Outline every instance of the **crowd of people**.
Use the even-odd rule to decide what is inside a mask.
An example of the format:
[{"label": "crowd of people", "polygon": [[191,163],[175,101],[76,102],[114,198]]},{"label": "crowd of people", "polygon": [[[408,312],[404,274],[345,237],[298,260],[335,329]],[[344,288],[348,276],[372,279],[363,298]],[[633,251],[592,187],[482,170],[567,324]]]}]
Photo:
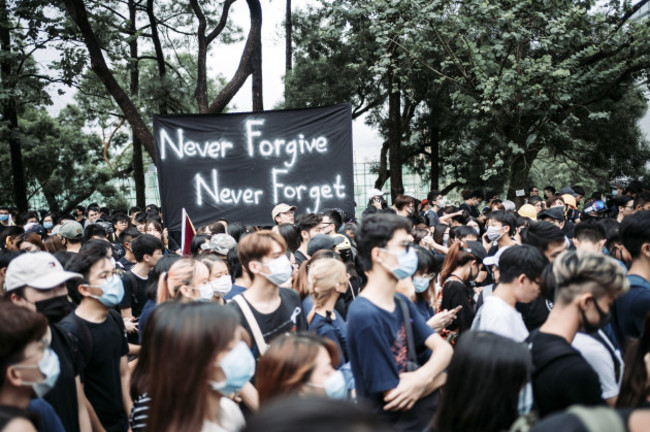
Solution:
[{"label": "crowd of people", "polygon": [[536,431],[650,431],[650,190],[636,180],[605,195],[576,186],[559,189],[532,187],[514,203],[487,191],[462,191],[462,203],[447,202],[439,191],[430,191],[425,199],[400,194],[389,207],[385,192],[373,188],[360,221],[336,208],[306,214],[290,203],[275,206],[265,227],[218,219],[198,229],[185,256],[157,205],[120,210],[93,205],[76,207],[72,213],[17,212],[0,206],[0,431],[220,431],[357,430],[463,432]]}]

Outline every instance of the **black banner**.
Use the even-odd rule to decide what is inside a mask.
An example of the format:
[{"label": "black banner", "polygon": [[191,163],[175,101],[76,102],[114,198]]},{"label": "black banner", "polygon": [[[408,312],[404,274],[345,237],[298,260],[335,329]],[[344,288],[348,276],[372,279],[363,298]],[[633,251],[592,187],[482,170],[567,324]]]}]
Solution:
[{"label": "black banner", "polygon": [[326,208],[338,207],[352,215],[354,211],[353,161],[351,119],[351,107],[348,103],[335,106],[295,110],[209,115],[155,115],[153,120],[159,188],[165,222],[170,230],[180,230],[183,207],[196,227],[223,218],[231,222],[237,221],[254,225],[272,225],[271,212],[276,203],[284,203],[297,206],[296,214],[321,211]]}]

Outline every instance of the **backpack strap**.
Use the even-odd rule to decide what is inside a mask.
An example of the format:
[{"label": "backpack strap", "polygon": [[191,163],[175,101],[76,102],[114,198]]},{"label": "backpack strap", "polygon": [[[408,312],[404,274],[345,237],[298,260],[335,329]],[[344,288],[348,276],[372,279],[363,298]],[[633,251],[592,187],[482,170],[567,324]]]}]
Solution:
[{"label": "backpack strap", "polygon": [[265,353],[268,348],[268,344],[264,340],[261,330],[247,302],[241,293],[231,299],[237,303],[253,334],[252,335],[255,341],[261,356]]},{"label": "backpack strap", "polygon": [[600,407],[588,408],[580,406],[574,406],[568,409],[568,412],[576,416],[586,428],[587,431],[592,432],[596,432],[606,430],[612,432],[625,432],[627,429],[622,419],[617,412],[608,407]]},{"label": "backpack strap", "polygon": [[92,355],[93,345],[93,340],[90,330],[82,319],[76,315],[73,311],[64,318],[58,323],[59,328],[64,329],[69,339],[73,341],[85,362],[85,366],[89,364]]},{"label": "backpack strap", "polygon": [[405,300],[395,294],[395,299],[400,308],[404,322],[407,342],[407,371],[410,372],[417,370],[417,360],[415,346],[410,314],[408,306]]}]

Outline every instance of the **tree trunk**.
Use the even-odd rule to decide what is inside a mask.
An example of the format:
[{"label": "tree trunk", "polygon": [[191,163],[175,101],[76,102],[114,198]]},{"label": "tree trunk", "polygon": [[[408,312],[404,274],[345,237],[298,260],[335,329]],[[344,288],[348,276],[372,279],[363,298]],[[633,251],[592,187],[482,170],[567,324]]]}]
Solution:
[{"label": "tree trunk", "polygon": [[524,204],[525,197],[516,197],[516,191],[518,190],[525,189],[528,182],[528,177],[531,166],[539,151],[533,150],[529,150],[522,154],[517,154],[512,160],[509,178],[509,184],[507,198],[515,202],[517,208]]},{"label": "tree trunk", "polygon": [[155,159],[154,140],[153,135],[132,101],[117,81],[106,63],[99,41],[90,24],[85,4],[82,0],[63,0],[69,16],[78,27],[85,44],[88,50],[90,58],[91,68],[104,85],[107,91],[113,98],[124,114],[131,126],[134,134],[139,138],[147,152]]},{"label": "tree trunk", "polygon": [[[166,75],[166,65],[157,25],[157,20],[154,13],[154,0],[147,0],[147,13],[151,28],[151,35],[156,55],[156,61],[158,68],[159,75],[162,81]],[[161,98],[159,108],[159,114],[167,114],[167,93]]]},{"label": "tree trunk", "polygon": [[[136,5],[134,0],[128,0],[129,12],[129,31],[131,38],[129,43],[131,60],[130,64],[130,92],[131,98],[137,99],[139,92],[139,73],[138,50],[138,43],[136,35],[137,31],[136,27],[137,11]],[[136,135],[132,133],[133,149],[133,171],[136,195],[136,206],[143,208],[146,204],[144,171],[142,149],[142,143]]]},{"label": "tree trunk", "polygon": [[253,59],[258,42],[261,44],[261,35],[262,13],[261,6],[259,0],[247,0],[247,4],[249,8],[251,24],[245,47],[240,60],[240,63],[233,77],[212,102],[208,108],[208,113],[218,113],[223,111],[234,96],[243,85],[248,77],[253,71]]},{"label": "tree trunk", "polygon": [[263,103],[262,73],[262,49],[261,36],[257,42],[254,56],[252,61],[253,65],[252,84],[252,103],[253,111],[258,112],[264,110]]},{"label": "tree trunk", "polygon": [[374,187],[377,189],[382,190],[383,186],[388,178],[388,168],[387,157],[389,146],[388,141],[385,141],[382,145],[380,156],[379,168],[378,173],[378,177],[375,183]]},{"label": "tree trunk", "polygon": [[285,68],[285,73],[288,74],[292,69],[292,19],[291,0],[286,0],[285,30],[285,59],[286,63]]},{"label": "tree trunk", "polygon": [[439,128],[435,127],[431,129],[431,157],[430,180],[430,190],[439,190],[440,165],[439,142],[439,137],[440,133]]},{"label": "tree trunk", "polygon": [[18,137],[18,121],[16,105],[16,101],[12,94],[16,84],[16,79],[12,75],[11,34],[11,25],[6,0],[0,0],[0,48],[3,54],[0,63],[0,84],[6,92],[12,95],[5,99],[2,108],[2,117],[3,122],[7,122],[7,128],[5,136],[9,144],[12,168],[15,204],[21,212],[28,210],[27,189],[25,178],[21,147]]},{"label": "tree trunk", "polygon": [[401,139],[402,134],[401,129],[401,101],[399,88],[393,88],[398,85],[398,79],[392,67],[389,70],[389,106],[388,129],[389,155],[389,166],[391,185],[391,197],[394,202],[396,197],[404,192],[402,176]]}]

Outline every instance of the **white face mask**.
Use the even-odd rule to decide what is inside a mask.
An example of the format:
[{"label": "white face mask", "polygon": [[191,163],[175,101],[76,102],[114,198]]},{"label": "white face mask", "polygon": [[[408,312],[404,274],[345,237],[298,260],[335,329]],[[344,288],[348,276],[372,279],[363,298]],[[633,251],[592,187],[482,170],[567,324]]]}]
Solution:
[{"label": "white face mask", "polygon": [[212,287],[210,283],[205,283],[195,289],[199,291],[200,294],[199,297],[194,299],[194,301],[197,301],[208,302],[212,301],[213,295],[213,291]]},{"label": "white face mask", "polygon": [[277,286],[279,286],[285,283],[291,277],[293,272],[293,268],[287,256],[283,254],[279,257],[265,264],[270,270],[270,274],[259,273],[268,279],[272,283]]},{"label": "white face mask", "polygon": [[212,289],[213,294],[222,297],[229,293],[232,288],[232,280],[230,275],[224,275],[210,282],[210,285]]},{"label": "white face mask", "polygon": [[23,381],[23,385],[31,386],[38,397],[42,398],[55,386],[60,374],[60,364],[58,356],[51,348],[47,347],[42,358],[37,365],[13,365],[13,367],[20,368],[38,368],[41,373],[45,376],[44,380],[40,382],[33,382]]}]

